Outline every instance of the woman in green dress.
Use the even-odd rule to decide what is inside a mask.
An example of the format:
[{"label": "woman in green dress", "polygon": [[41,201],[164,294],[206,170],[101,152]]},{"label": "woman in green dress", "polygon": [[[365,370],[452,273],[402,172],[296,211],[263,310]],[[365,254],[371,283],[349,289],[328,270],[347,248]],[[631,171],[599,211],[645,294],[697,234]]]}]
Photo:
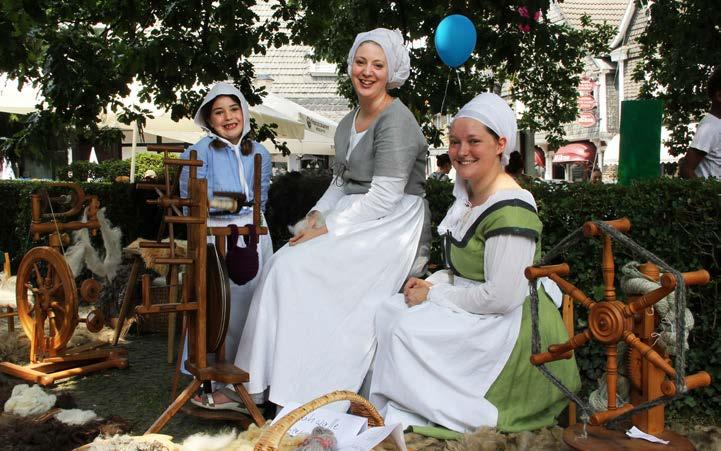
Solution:
[{"label": "woman in green dress", "polygon": [[[503,170],[515,145],[517,129],[514,113],[500,96],[484,92],[459,110],[450,127],[449,152],[456,174],[454,193],[456,200],[438,228],[440,234],[445,236],[448,269],[435,273],[425,280],[412,278],[405,285],[403,294],[393,297],[376,315],[377,351],[371,386],[371,400],[385,416],[387,423],[399,421],[406,425],[439,425],[460,432],[471,431],[480,426],[492,426],[504,431],[530,430],[552,425],[567,402],[564,397],[529,361],[531,350],[528,286],[523,270],[540,257],[542,228],[533,196]],[[567,341],[568,337],[558,310],[560,291],[549,281],[544,281],[540,296],[539,314],[542,345]],[[581,386],[575,359],[549,363],[552,371],[574,391]],[[546,291],[557,294],[556,305]]]}]

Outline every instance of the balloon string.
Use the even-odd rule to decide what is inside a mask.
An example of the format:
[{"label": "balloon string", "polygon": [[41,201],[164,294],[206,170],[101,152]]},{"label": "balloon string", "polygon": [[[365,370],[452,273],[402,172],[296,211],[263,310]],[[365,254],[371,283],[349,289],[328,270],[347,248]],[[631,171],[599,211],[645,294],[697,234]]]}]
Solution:
[{"label": "balloon string", "polygon": [[452,69],[449,69],[449,73],[448,75],[443,98],[440,110],[440,114],[443,115],[443,110],[445,102],[447,95],[451,73]]},{"label": "balloon string", "polygon": [[456,74],[459,87],[459,94],[463,95],[462,94],[462,88],[461,81],[458,69],[456,67],[455,72]]}]

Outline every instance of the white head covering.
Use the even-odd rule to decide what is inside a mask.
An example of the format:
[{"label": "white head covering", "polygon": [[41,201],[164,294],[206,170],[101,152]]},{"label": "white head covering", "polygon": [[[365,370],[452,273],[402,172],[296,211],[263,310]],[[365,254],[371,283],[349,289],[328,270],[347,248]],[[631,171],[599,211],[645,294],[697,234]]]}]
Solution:
[{"label": "white head covering", "polygon": [[204,106],[211,103],[216,97],[224,95],[233,95],[239,99],[243,115],[243,130],[241,136],[241,140],[250,130],[250,112],[248,103],[240,91],[234,86],[228,83],[221,82],[214,85],[210,91],[206,95],[201,105],[196,112],[194,119],[194,123],[208,133],[215,135],[214,131],[203,117],[202,110]]},{"label": "white head covering", "polygon": [[[506,144],[501,159],[501,165],[505,166],[508,162],[510,153],[515,149],[517,130],[517,125],[514,113],[505,101],[498,95],[491,93],[482,93],[463,106],[458,113],[454,116],[453,121],[459,118],[468,118],[478,121],[486,126],[500,137],[506,137]],[[453,229],[468,209],[468,188],[465,180],[457,175],[455,182],[453,193],[456,200],[438,227],[438,232],[442,235]]]},{"label": "white head covering", "polygon": [[399,30],[391,30],[384,28],[378,28],[367,32],[359,33],[356,37],[354,43],[349,52],[347,60],[347,71],[349,76],[352,75],[352,70],[353,60],[357,50],[363,42],[371,41],[377,44],[383,49],[388,65],[388,74],[387,89],[394,89],[400,87],[406,81],[410,74],[410,60],[409,53],[404,45],[402,36]]},{"label": "white head covering", "polygon": [[498,95],[491,93],[482,93],[474,98],[460,109],[460,111],[454,116],[453,121],[459,118],[470,118],[480,122],[492,130],[500,137],[506,137],[506,144],[502,154],[501,163],[503,167],[508,164],[510,154],[515,148],[517,132],[517,125],[514,113],[505,101]]}]

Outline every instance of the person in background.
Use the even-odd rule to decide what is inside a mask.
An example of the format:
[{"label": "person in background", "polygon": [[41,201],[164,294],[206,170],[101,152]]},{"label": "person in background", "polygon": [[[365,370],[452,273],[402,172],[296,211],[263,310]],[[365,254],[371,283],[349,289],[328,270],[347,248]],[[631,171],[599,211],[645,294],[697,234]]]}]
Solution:
[{"label": "person in background", "polygon": [[450,158],[447,153],[436,155],[436,170],[431,174],[429,178],[442,181],[450,182],[450,179],[448,175],[452,167],[451,163]]},{"label": "person in background", "polygon": [[689,179],[699,177],[707,178],[714,177],[721,180],[721,65],[713,71],[708,81],[707,93],[711,101],[711,106],[709,111],[700,122],[690,146],[685,155],[679,162],[680,176]]},{"label": "person in background", "polygon": [[[524,270],[540,258],[542,225],[533,196],[503,170],[515,143],[517,127],[514,113],[502,98],[492,93],[485,93],[477,96],[460,110],[451,123],[449,135],[449,153],[456,171],[454,190],[455,201],[438,227],[439,235],[444,236],[447,270],[437,271],[426,279],[410,278],[402,293],[394,296],[381,305],[376,316],[377,350],[369,398],[384,416],[386,424],[400,422],[404,425],[438,425],[460,432],[470,432],[483,425],[509,432],[536,429],[552,425],[568,402],[564,395],[531,364],[531,329],[530,304]],[[543,350],[551,343],[563,343],[569,339],[558,309],[562,295],[553,282],[541,279],[539,286],[539,327]],[[547,364],[550,370],[572,391],[580,389],[580,377],[574,358]]]},{"label": "person in background", "polygon": [[[270,183],[272,165],[269,152],[263,145],[248,138],[250,130],[250,111],[246,99],[236,87],[227,83],[216,83],[206,95],[194,118],[195,124],[206,132],[207,136],[188,148],[180,157],[188,159],[191,151],[196,150],[198,159],[203,161],[203,166],[197,168],[197,178],[207,179],[208,201],[212,200],[217,192],[242,193],[248,201],[253,201],[254,158],[257,153],[261,156],[261,209],[265,211]],[[225,342],[225,354],[233,360],[248,313],[252,296],[264,264],[273,253],[271,237],[267,234],[260,236],[258,247],[258,272],[253,279],[242,285],[238,285],[231,280],[231,311]],[[220,409],[243,410],[237,408],[239,399],[232,389],[220,385],[214,394],[194,397],[191,402],[197,406],[215,410]],[[223,227],[234,224],[240,227],[252,223],[252,208],[245,207],[232,215],[212,210],[207,222],[208,227]],[[187,197],[189,169],[184,166],[180,179],[181,197]],[[244,243],[242,237],[237,244],[242,247]],[[211,235],[208,242],[215,242]]]},{"label": "person in background", "polygon": [[590,178],[590,182],[593,183],[602,183],[602,171],[598,168],[594,168],[591,174]]}]

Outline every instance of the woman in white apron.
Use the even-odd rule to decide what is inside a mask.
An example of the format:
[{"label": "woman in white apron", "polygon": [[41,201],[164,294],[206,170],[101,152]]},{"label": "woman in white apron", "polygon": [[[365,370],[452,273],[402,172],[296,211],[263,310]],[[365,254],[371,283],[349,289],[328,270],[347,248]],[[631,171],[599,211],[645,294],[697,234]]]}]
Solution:
[{"label": "woman in white apron", "polygon": [[424,226],[424,175],[427,144],[413,115],[401,102],[386,91],[401,86],[409,74],[409,55],[399,31],[376,29],[357,36],[348,56],[348,70],[359,104],[340,122],[335,135],[336,165],[331,185],[306,217],[306,226],[272,257],[254,294],[251,308],[235,361],[235,365],[249,372],[251,381],[245,385],[257,402],[263,401],[265,390],[270,401],[281,406],[292,402],[303,403],[334,390],[358,390],[369,367],[375,347],[373,320],[378,303],[399,290],[411,270]]},{"label": "woman in white apron", "polygon": [[[454,118],[449,132],[449,154],[456,172],[454,192],[456,200],[438,228],[439,234],[444,235],[447,270],[438,271],[425,280],[410,278],[402,293],[387,300],[379,310],[376,319],[378,346],[372,379],[370,400],[378,407],[388,423],[400,422],[405,425],[440,425],[459,432],[470,432],[483,425],[511,432],[550,426],[567,403],[563,394],[530,363],[531,336],[528,284],[523,271],[540,257],[542,226],[533,196],[503,170],[515,145],[517,129],[515,115],[503,99],[493,93],[483,93],[465,105]],[[542,349],[553,343],[564,343],[568,337],[557,307],[543,289],[539,289],[539,320]],[[552,372],[573,391],[581,386],[574,358],[547,364]],[[555,291],[560,303],[560,292],[552,281],[544,280],[549,293]]]},{"label": "woman in white apron", "polygon": [[[205,163],[197,169],[197,177],[207,179],[209,202],[219,192],[244,194],[248,201],[253,201],[254,158],[257,153],[262,157],[261,174],[261,209],[265,209],[271,177],[271,158],[264,146],[245,137],[250,130],[250,113],[247,101],[238,89],[227,83],[218,83],[208,92],[194,118],[194,123],[207,132],[207,136],[203,138],[184,152],[181,158],[188,158],[191,150],[197,151],[197,158]],[[235,356],[242,331],[247,317],[251,299],[264,265],[272,254],[271,236],[267,234],[260,236],[258,247],[259,270],[254,279],[242,285],[237,285],[231,279],[231,313],[225,341],[225,354],[230,360]],[[216,214],[213,208],[206,224],[210,227],[234,224],[240,227],[253,222],[252,208],[245,207],[235,214]],[[238,401],[227,396],[234,396],[233,391],[224,389],[207,399],[195,398],[191,400],[194,404],[213,409],[224,408],[238,410]],[[181,174],[180,183],[181,196],[187,196],[188,169],[184,168]],[[242,238],[238,240],[238,246],[245,246]],[[214,242],[213,237],[209,237],[209,242]]]}]

